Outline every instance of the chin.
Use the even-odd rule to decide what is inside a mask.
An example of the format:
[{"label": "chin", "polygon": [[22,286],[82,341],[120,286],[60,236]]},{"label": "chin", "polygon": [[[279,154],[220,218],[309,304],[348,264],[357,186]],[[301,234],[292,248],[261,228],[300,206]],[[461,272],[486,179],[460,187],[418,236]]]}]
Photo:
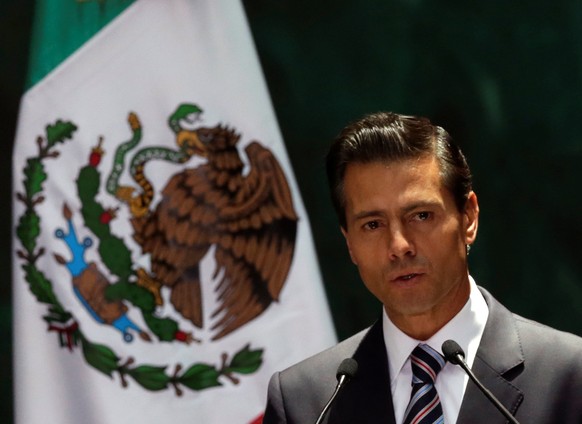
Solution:
[{"label": "chin", "polygon": [[423,299],[416,295],[412,294],[404,298],[400,297],[398,300],[386,303],[388,309],[393,311],[401,315],[411,316],[411,317],[423,315],[428,313],[435,308],[435,302],[430,299]]}]

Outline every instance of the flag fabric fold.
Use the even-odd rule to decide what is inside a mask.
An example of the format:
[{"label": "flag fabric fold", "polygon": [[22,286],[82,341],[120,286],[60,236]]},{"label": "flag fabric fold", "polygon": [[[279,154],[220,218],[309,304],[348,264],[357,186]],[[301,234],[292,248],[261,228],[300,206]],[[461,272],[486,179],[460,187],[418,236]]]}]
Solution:
[{"label": "flag fabric fold", "polygon": [[243,423],[260,422],[270,374],[335,343],[335,336],[320,277],[307,216],[278,127],[241,3],[229,1],[149,0],[110,2],[70,2],[46,0],[38,2],[29,83],[22,100],[13,160],[15,238],[13,276],[15,399],[16,423],[160,423]]}]

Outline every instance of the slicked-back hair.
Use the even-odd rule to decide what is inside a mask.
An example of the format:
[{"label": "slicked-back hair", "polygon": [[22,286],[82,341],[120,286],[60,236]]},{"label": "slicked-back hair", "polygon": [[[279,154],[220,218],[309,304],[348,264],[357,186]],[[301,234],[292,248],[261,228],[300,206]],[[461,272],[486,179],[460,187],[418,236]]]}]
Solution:
[{"label": "slicked-back hair", "polygon": [[331,146],[326,159],[327,176],[333,204],[342,228],[347,229],[345,209],[346,205],[344,189],[344,178],[347,166],[354,163],[362,164],[371,163],[391,163],[421,157],[435,157],[438,162],[442,181],[453,196],[458,210],[462,211],[472,187],[471,173],[463,153],[452,141],[450,136],[443,128],[433,125],[428,118],[402,115],[389,112],[381,112],[368,115],[344,128]]}]

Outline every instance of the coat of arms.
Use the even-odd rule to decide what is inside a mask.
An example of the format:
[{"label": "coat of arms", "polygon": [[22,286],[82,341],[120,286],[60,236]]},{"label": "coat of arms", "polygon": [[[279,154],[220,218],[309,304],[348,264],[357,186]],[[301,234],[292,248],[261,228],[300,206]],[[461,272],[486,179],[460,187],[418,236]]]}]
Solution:
[{"label": "coat of arms", "polygon": [[[88,151],[75,180],[76,191],[60,207],[61,226],[45,229],[38,208],[48,197],[45,186],[50,180],[44,161],[59,158],[59,145],[74,140],[77,124],[60,120],[47,126],[45,136],[37,139],[38,155],[28,158],[24,171],[23,190],[16,196],[26,207],[19,219],[16,233],[22,247],[17,251],[31,291],[38,301],[49,306],[44,318],[50,331],[58,332],[62,346],[72,349],[80,345],[86,361],[96,369],[110,376],[117,372],[125,387],[129,376],[147,390],[163,390],[171,386],[181,395],[183,385],[195,391],[222,385],[221,377],[236,383],[238,374],[252,374],[261,366],[263,350],[246,345],[232,354],[224,353],[216,364],[194,363],[186,367],[176,363],[172,374],[166,371],[169,364],[136,364],[132,357],[122,358],[106,345],[92,342],[83,329],[83,320],[91,319],[121,335],[125,343],[134,343],[136,335],[142,343],[197,343],[196,329],[207,329],[212,335],[210,342],[222,339],[259,316],[278,298],[287,278],[293,258],[298,219],[284,172],[272,152],[257,141],[249,142],[242,155],[237,145],[241,137],[235,129],[222,125],[204,127],[201,123],[202,108],[193,104],[181,104],[167,120],[174,137],[173,145],[139,147],[144,131],[137,114],[129,113],[130,139],[116,146],[109,173],[102,176],[98,166],[107,159],[102,138]],[[38,246],[38,238],[42,231],[53,231],[55,241],[50,248],[54,260],[65,268],[70,278],[70,288],[85,312],[84,316],[75,316],[54,292],[53,283],[40,268],[39,259],[47,254],[47,246]],[[148,178],[148,169],[162,162],[177,167],[167,182]],[[119,236],[112,225],[125,207],[132,240]],[[211,281],[206,281],[200,272],[201,260],[211,254],[215,267]],[[204,287],[212,283],[214,310],[205,315]],[[98,260],[88,259],[87,251],[98,252]],[[135,260],[136,256],[147,258],[146,265]],[[127,312],[140,311],[137,319]],[[199,159],[197,165],[188,165],[195,158]],[[191,323],[186,330],[180,322]]]}]

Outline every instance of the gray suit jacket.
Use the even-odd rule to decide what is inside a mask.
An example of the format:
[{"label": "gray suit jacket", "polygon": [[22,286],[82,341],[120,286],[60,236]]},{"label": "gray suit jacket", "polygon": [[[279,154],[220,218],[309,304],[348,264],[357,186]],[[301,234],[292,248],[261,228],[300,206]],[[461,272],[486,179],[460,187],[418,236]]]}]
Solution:
[{"label": "gray suit jacket", "polygon": [[[550,328],[511,313],[486,291],[481,289],[489,308],[489,318],[472,369],[481,381],[522,424],[582,424],[582,338]],[[328,414],[326,423],[332,424],[395,423],[390,387],[390,380],[381,322],[377,322],[371,327],[329,349],[274,375],[269,384],[268,402],[263,424],[287,423],[292,424],[313,424],[336,387],[336,369],[344,358],[353,357],[359,364],[358,375],[343,388]],[[507,421],[473,383],[469,381],[463,400],[457,424],[501,424]]]}]

